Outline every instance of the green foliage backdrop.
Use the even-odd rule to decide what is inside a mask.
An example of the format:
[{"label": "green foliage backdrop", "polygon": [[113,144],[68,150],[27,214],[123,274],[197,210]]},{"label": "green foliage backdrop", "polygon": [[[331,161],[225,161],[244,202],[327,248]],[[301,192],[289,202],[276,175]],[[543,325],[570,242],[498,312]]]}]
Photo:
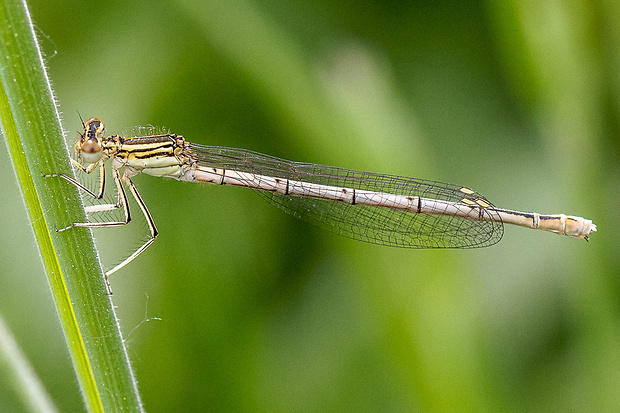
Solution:
[{"label": "green foliage backdrop", "polygon": [[[507,228],[503,242],[488,249],[461,251],[420,251],[384,248],[343,239],[283,214],[246,189],[206,187],[143,176],[135,179],[162,235],[140,258],[111,277],[114,298],[147,411],[608,411],[620,408],[620,330],[618,225],[620,92],[620,6],[610,1],[586,1],[359,2],[247,0],[94,2],[33,0],[29,3],[71,142],[80,128],[79,114],[103,119],[112,134],[136,125],[160,125],[197,143],[241,147],[291,159],[444,181],[475,188],[500,207],[549,213],[565,213],[589,217],[600,227],[589,243],[519,228]],[[2,145],[0,237],[0,310],[58,407],[65,412],[84,409],[24,209]],[[98,244],[109,268],[147,234],[139,218],[130,229],[97,230]],[[16,399],[0,384],[0,410],[16,410]]]}]

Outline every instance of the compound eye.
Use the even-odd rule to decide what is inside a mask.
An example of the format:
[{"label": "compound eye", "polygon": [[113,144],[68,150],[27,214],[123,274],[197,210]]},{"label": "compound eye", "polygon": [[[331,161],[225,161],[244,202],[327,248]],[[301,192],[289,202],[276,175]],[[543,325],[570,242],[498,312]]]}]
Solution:
[{"label": "compound eye", "polygon": [[87,140],[81,144],[81,149],[80,147],[81,152],[83,152],[89,154],[94,154],[100,152],[102,149],[101,145],[99,144],[97,140],[89,139]]},{"label": "compound eye", "polygon": [[75,143],[76,156],[89,164],[94,164],[100,161],[104,154],[103,146],[102,145],[104,138],[105,127],[103,122],[96,118],[92,118],[83,123],[83,133],[80,133],[80,139]]},{"label": "compound eye", "polygon": [[105,130],[105,126],[103,122],[99,119],[95,118],[91,118],[84,123],[84,132],[87,139],[99,139],[103,137]]}]

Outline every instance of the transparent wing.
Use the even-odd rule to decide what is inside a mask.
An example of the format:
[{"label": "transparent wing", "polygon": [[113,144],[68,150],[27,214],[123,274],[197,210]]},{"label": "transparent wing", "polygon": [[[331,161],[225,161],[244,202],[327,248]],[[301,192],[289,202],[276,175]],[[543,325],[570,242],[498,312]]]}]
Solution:
[{"label": "transparent wing", "polygon": [[317,164],[294,162],[242,149],[191,144],[185,154],[202,166],[219,168],[311,183],[408,196],[413,196],[459,203],[466,199],[489,207],[480,207],[480,218],[476,220],[462,218],[448,213],[426,214],[388,208],[352,204],[308,197],[285,195],[267,191],[257,190],[259,194],[288,213],[338,234],[361,241],[383,245],[410,248],[472,248],[493,245],[501,239],[503,234],[503,225],[492,204],[476,191],[462,191],[463,187],[439,182],[344,169]]}]

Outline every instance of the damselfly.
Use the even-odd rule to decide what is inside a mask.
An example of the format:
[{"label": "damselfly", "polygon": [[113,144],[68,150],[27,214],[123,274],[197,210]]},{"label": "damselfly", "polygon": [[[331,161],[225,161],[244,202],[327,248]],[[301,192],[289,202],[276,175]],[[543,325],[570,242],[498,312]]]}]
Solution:
[{"label": "damselfly", "polygon": [[94,193],[74,179],[63,174],[45,175],[61,177],[99,200],[103,197],[105,185],[105,163],[112,159],[112,175],[118,191],[118,203],[87,207],[87,213],[121,208],[124,212],[124,221],[74,223],[57,231],[62,231],[75,227],[110,227],[128,224],[131,218],[127,196],[122,183],[127,185],[145,217],[150,230],[150,238],[130,256],[104,274],[106,278],[133,260],[153,242],[158,234],[154,221],[131,179],[140,173],[192,182],[249,187],[256,190],[272,203],[293,215],[350,238],[382,245],[410,248],[470,248],[491,246],[503,237],[503,224],[507,223],[587,240],[590,233],[596,231],[596,225],[582,217],[521,212],[495,207],[483,196],[469,188],[440,182],[352,170],[310,163],[293,162],[247,150],[224,147],[199,145],[187,142],[182,136],[170,133],[148,136],[123,137],[117,135],[104,137],[105,124],[100,119],[92,118],[83,123],[83,131],[75,145],[77,160],[71,159],[74,166],[88,174],[99,168],[100,174],[99,191]]}]

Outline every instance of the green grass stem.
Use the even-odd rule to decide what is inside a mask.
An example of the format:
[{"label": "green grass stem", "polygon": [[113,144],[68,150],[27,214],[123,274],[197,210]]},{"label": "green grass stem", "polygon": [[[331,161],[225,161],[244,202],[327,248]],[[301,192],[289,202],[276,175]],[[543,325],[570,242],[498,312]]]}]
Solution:
[{"label": "green grass stem", "polygon": [[17,0],[1,0],[0,5],[0,118],[3,133],[53,297],[86,407],[90,412],[127,410],[142,411],[142,404],[110,297],[106,291],[101,267],[90,230],[75,229],[58,233],[53,229],[86,219],[79,193],[74,187],[59,179],[42,177],[47,173],[62,173],[72,175],[67,147],[63,136],[60,118],[26,4]]}]

